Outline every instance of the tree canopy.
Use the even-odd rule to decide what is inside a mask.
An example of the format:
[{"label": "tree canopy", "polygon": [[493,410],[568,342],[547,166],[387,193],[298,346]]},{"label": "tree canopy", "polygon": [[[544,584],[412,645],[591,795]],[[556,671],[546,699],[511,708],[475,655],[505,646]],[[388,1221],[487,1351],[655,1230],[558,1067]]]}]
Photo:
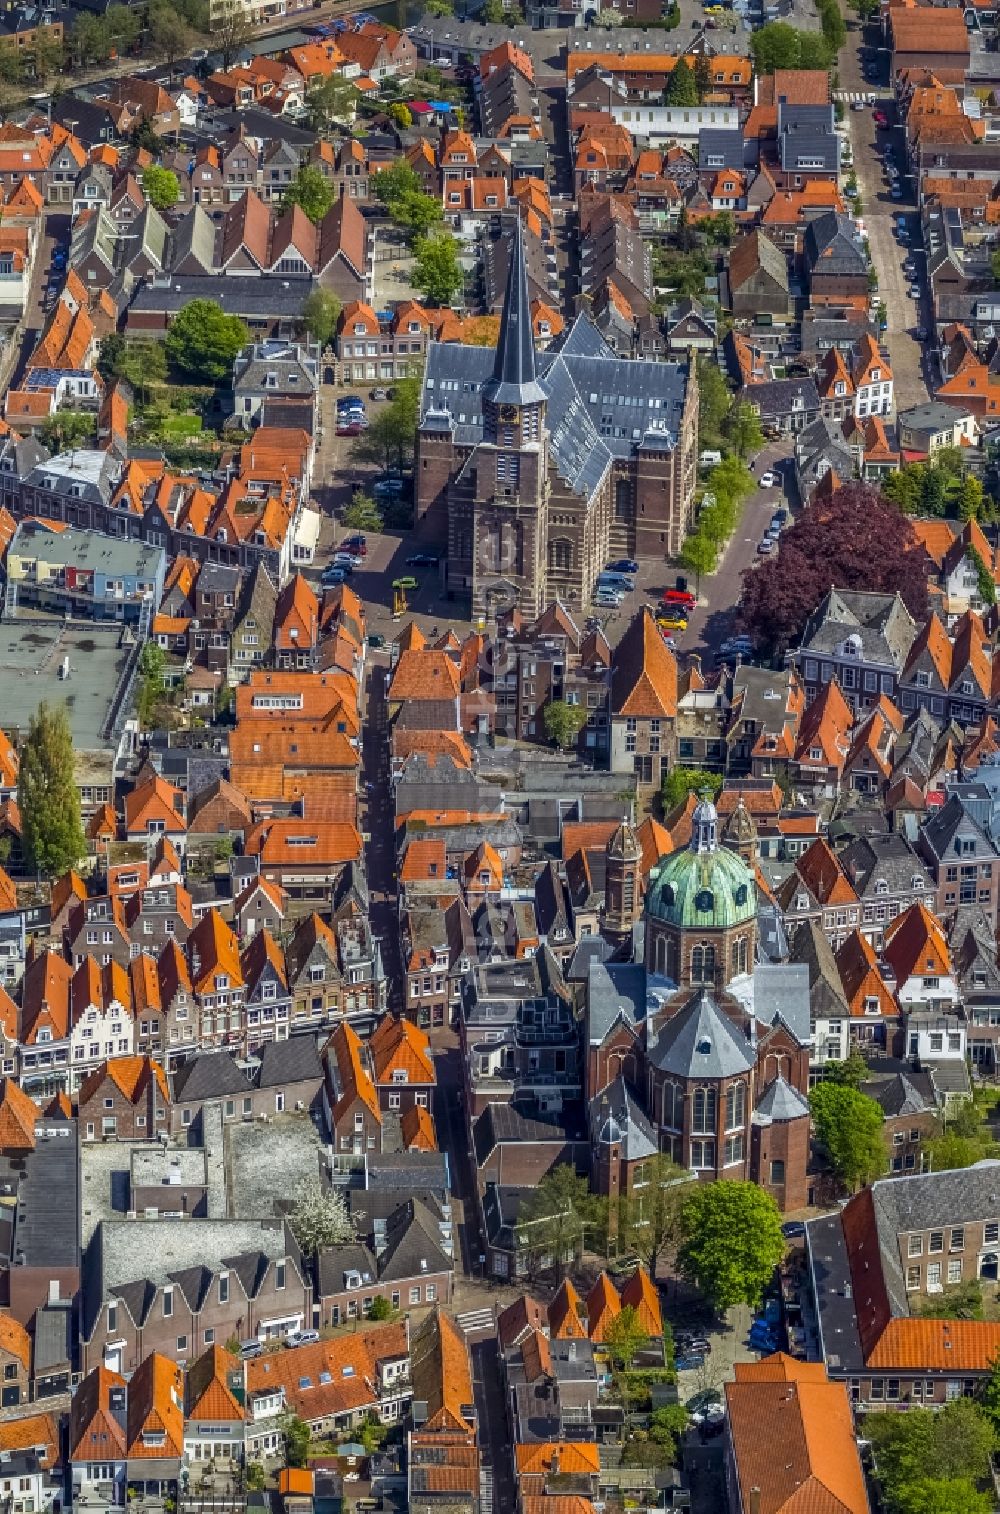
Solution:
[{"label": "tree canopy", "polygon": [[54,878],[77,866],[87,848],[81,820],[79,792],[74,779],[74,758],[72,734],[65,705],[51,706],[43,701],[30,721],[27,739],[20,753],[18,781],[18,801],[21,812],[25,853],[29,865],[44,877]]},{"label": "tree canopy", "polygon": [[771,1195],[750,1182],[723,1180],[695,1187],[684,1200],[680,1214],[681,1243],[677,1260],[680,1273],[701,1291],[719,1313],[738,1303],[758,1304],[785,1250],[779,1209]]},{"label": "tree canopy", "polygon": [[334,196],[333,186],[319,168],[314,165],[304,164],[299,169],[295,177],[286,188],[282,200],[282,208],[286,210],[298,204],[312,223],[317,224],[321,221],[333,204]]},{"label": "tree canopy", "polygon": [[325,1187],[318,1177],[309,1177],[301,1179],[294,1196],[294,1206],[288,1217],[289,1225],[304,1257],[312,1257],[325,1248],[342,1245],[354,1239],[354,1229],[341,1189]]},{"label": "tree canopy", "polygon": [[886,1168],[886,1150],[883,1137],[883,1114],[878,1103],[849,1084],[826,1081],[817,1084],[810,1093],[809,1102],[817,1140],[826,1151],[837,1175],[852,1189],[879,1176]]},{"label": "tree canopy", "polygon": [[249,341],[248,328],[237,316],[225,314],[216,302],[208,299],[194,299],[181,309],[168,328],[165,340],[166,353],[170,364],[181,377],[217,385],[230,378],[235,357]]},{"label": "tree canopy", "polygon": [[771,74],[777,70],[827,70],[831,61],[829,42],[823,34],[798,29],[784,22],[773,21],[755,30],[751,38],[751,46],[757,73]]},{"label": "tree canopy", "polygon": [[689,1190],[689,1174],[661,1152],[646,1161],[646,1181],[620,1201],[620,1230],[625,1246],[641,1258],[647,1267],[651,1277],[655,1280],[658,1263],[664,1252],[675,1244],[679,1234],[680,1210]]},{"label": "tree canopy", "polygon": [[161,211],[169,209],[176,204],[180,193],[177,177],[172,171],[156,164],[151,164],[144,171],[142,177],[142,189],[147,200],[156,210]]},{"label": "tree canopy", "polygon": [[981,1514],[988,1514],[994,1505],[991,1497],[984,1505],[976,1485],[988,1478],[995,1434],[988,1411],[969,1398],[959,1398],[936,1410],[912,1407],[904,1414],[872,1414],[864,1421],[864,1434],[871,1442],[887,1514]]},{"label": "tree canopy", "polygon": [[926,556],[910,522],[872,486],[852,482],[838,489],[829,499],[810,503],[783,534],[780,554],[744,572],[740,614],[754,641],[773,651],[782,651],[799,638],[808,618],[831,587],[900,593],[912,617],[920,624],[927,611]]},{"label": "tree canopy", "polygon": [[694,73],[684,58],[680,56],[672,70],[664,92],[664,103],[669,106],[696,106],[699,102],[697,81]]},{"label": "tree canopy", "polygon": [[302,325],[309,336],[323,348],[332,342],[342,308],[341,300],[330,290],[318,285],[311,290],[304,303],[301,318]]},{"label": "tree canopy", "polygon": [[560,1275],[583,1245],[587,1226],[599,1227],[604,1221],[604,1201],[591,1193],[586,1179],[579,1176],[570,1165],[560,1164],[549,1171],[527,1195],[518,1216],[517,1227],[519,1240],[531,1258],[534,1266],[546,1268],[554,1266]]},{"label": "tree canopy", "polygon": [[723,785],[723,775],[707,769],[677,767],[668,772],[662,780],[661,795],[664,814],[668,814],[691,793],[700,794],[706,789],[710,792],[713,800],[718,797]]},{"label": "tree canopy", "polygon": [[452,234],[442,230],[417,238],[414,244],[413,284],[433,307],[446,307],[452,304],[464,287],[464,275],[458,256],[458,243]]},{"label": "tree canopy", "polygon": [[562,700],[552,700],[544,707],[543,718],[546,736],[559,749],[566,751],[575,745],[577,737],[587,718],[587,709],[582,706],[569,704]]},{"label": "tree canopy", "polygon": [[328,131],[335,122],[346,122],[354,117],[358,92],[355,85],[341,75],[334,73],[324,79],[314,81],[306,92],[305,103],[309,121],[314,130],[321,132]]}]

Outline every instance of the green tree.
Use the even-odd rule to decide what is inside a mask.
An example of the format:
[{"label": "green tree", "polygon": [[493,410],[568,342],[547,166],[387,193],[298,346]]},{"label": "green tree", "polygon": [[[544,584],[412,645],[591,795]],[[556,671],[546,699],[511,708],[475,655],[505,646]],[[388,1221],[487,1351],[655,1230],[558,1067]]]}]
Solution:
[{"label": "green tree", "polygon": [[155,708],[164,695],[164,676],[166,665],[166,655],[162,648],[155,641],[147,641],[143,648],[139,663],[140,682],[138,696],[138,712],[141,725],[146,729],[152,724]]},{"label": "green tree", "polygon": [[761,73],[772,73],[777,69],[827,69],[831,61],[829,45],[823,34],[799,30],[784,22],[775,21],[755,30],[751,39],[751,47],[757,71]]},{"label": "green tree", "polygon": [[454,5],[453,0],[428,0],[424,8],[426,14],[435,17],[445,17],[454,15]]},{"label": "green tree", "polygon": [[815,1086],[808,1097],[817,1141],[825,1150],[837,1175],[852,1189],[875,1179],[885,1170],[886,1156],[882,1125],[882,1111],[878,1103],[851,1086],[825,1081]]},{"label": "green tree", "polygon": [[74,780],[74,758],[72,734],[65,705],[51,706],[43,701],[30,721],[27,739],[20,753],[18,784],[18,799],[22,820],[24,848],[29,866],[44,877],[53,878],[76,866],[87,849],[81,820],[79,791]]},{"label": "green tree", "polygon": [[700,795],[707,791],[714,801],[720,792],[724,781],[721,774],[706,769],[674,767],[662,780],[661,797],[664,814],[668,814],[687,798],[688,794],[693,793]]},{"label": "green tree", "polygon": [[154,50],[163,56],[169,67],[190,50],[193,40],[193,33],[191,28],[175,7],[166,3],[158,3],[150,6],[148,13],[148,25],[150,41]]},{"label": "green tree", "polygon": [[290,1467],[304,1467],[307,1463],[311,1434],[309,1425],[295,1414],[287,1414],[280,1424],[285,1436],[285,1454],[286,1464]]},{"label": "green tree", "polygon": [[721,427],[723,436],[740,459],[745,461],[748,456],[759,451],[765,443],[758,413],[752,405],[745,401],[734,399]]},{"label": "green tree", "polygon": [[713,357],[703,354],[697,358],[697,372],[699,399],[699,446],[701,450],[710,449],[717,450],[721,443],[721,425],[731,405],[731,395],[722,372]]},{"label": "green tree", "polygon": [[685,1199],[680,1212],[681,1243],[677,1260],[680,1274],[698,1288],[719,1313],[738,1303],[758,1304],[785,1251],[778,1206],[770,1195],[752,1183],[723,1180],[694,1187]]},{"label": "green tree", "polygon": [[370,189],[376,198],[389,208],[396,201],[410,195],[420,193],[423,187],[420,178],[409,164],[402,160],[397,160],[371,176]]},{"label": "green tree", "polygon": [[1000,1355],[990,1361],[990,1376],[980,1385],[977,1396],[977,1401],[983,1414],[993,1426],[995,1437],[1000,1438]]},{"label": "green tree", "polygon": [[684,58],[680,56],[672,70],[664,92],[664,103],[668,106],[688,107],[697,106],[699,102],[697,81],[694,73]]},{"label": "green tree", "polygon": [[870,1075],[870,1068],[857,1044],[853,1044],[846,1059],[828,1062],[825,1067],[825,1081],[838,1085],[844,1085],[858,1090],[862,1083],[866,1081]]},{"label": "green tree", "polygon": [[933,1483],[966,1479],[972,1486],[986,1479],[990,1469],[990,1455],[995,1443],[994,1429],[987,1412],[970,1397],[951,1401],[938,1411],[911,1407],[904,1415],[869,1415],[864,1422],[864,1434],[870,1441],[889,1514],[924,1514],[928,1505],[918,1503],[912,1490],[928,1480],[928,1469],[933,1469]]},{"label": "green tree", "polygon": [[712,91],[714,86],[712,65],[709,57],[703,54],[698,54],[695,59],[694,72],[698,95],[699,103]]},{"label": "green tree", "polygon": [[408,130],[413,124],[412,113],[407,105],[401,101],[393,101],[388,107],[388,114],[394,125],[401,130]]},{"label": "green tree", "polygon": [[332,342],[342,310],[341,301],[333,292],[317,284],[306,298],[301,314],[300,323],[305,332],[323,349]]},{"label": "green tree", "polygon": [[344,526],[353,531],[380,533],[384,527],[383,517],[375,500],[362,494],[356,494],[345,509],[342,517]]},{"label": "green tree", "polygon": [[334,198],[333,186],[318,167],[306,164],[300,167],[295,177],[286,188],[282,200],[282,209],[287,210],[298,204],[314,225],[320,222],[332,206]]},{"label": "green tree", "polygon": [[258,1462],[250,1462],[246,1465],[245,1478],[245,1484],[248,1491],[262,1491],[265,1486],[265,1470],[262,1464]]},{"label": "green tree", "polygon": [[992,1142],[987,1143],[956,1130],[953,1126],[948,1126],[939,1134],[924,1143],[924,1150],[928,1171],[956,1170],[967,1168],[984,1159],[995,1154],[996,1148]]},{"label": "green tree", "polygon": [[147,339],[127,339],[125,351],[121,360],[119,376],[127,381],[142,404],[147,404],[151,385],[165,383],[168,375],[167,355],[164,342]]},{"label": "green tree", "polygon": [[46,418],[38,429],[39,439],[48,450],[56,453],[68,451],[94,435],[96,415],[87,412],[57,411]]},{"label": "green tree", "polygon": [[[968,549],[968,554],[977,574],[977,589],[979,597],[986,605],[994,605],[996,601],[996,590],[994,580],[981,555],[975,547],[970,545]],[[975,479],[968,482],[977,482]]]},{"label": "green tree", "polygon": [[604,1334],[603,1345],[607,1354],[613,1377],[623,1397],[627,1402],[628,1386],[628,1372],[636,1356],[648,1345],[649,1337],[634,1306],[626,1306],[611,1321]]},{"label": "green tree", "polygon": [[645,1182],[621,1202],[620,1227],[625,1247],[640,1257],[655,1281],[658,1264],[664,1252],[675,1244],[678,1236],[680,1207],[688,1191],[688,1173],[663,1153],[658,1153],[645,1161]]},{"label": "green tree", "polygon": [[357,105],[358,93],[356,86],[340,74],[332,74],[325,79],[314,81],[306,91],[305,102],[309,123],[313,129],[321,133],[329,131],[334,123],[347,123],[353,119]]},{"label": "green tree", "polygon": [[879,0],[850,0],[851,7],[857,14],[862,25],[866,25],[880,10]]},{"label": "green tree", "polygon": [[235,356],[249,341],[249,330],[238,317],[225,314],[216,302],[208,299],[194,299],[184,306],[174,318],[168,329],[164,346],[170,365],[183,378],[219,385],[230,377]]},{"label": "green tree", "polygon": [[67,45],[70,58],[79,66],[108,59],[112,44],[105,19],[88,13],[78,13],[69,29]]},{"label": "green tree", "polygon": [[924,1476],[902,1486],[897,1490],[892,1506],[892,1514],[993,1514],[995,1504],[992,1496],[978,1490],[972,1480],[964,1477],[948,1479]]},{"label": "green tree", "polygon": [[717,550],[715,545],[706,534],[700,531],[694,531],[688,535],[683,544],[679,557],[680,564],[696,576],[696,587],[700,590],[701,579],[715,570],[717,558]]},{"label": "green tree", "polygon": [[464,286],[464,274],[458,258],[458,244],[454,236],[444,230],[417,238],[414,244],[414,261],[412,273],[412,283],[432,306],[443,308],[452,305]]},{"label": "green tree", "polygon": [[172,171],[156,164],[151,164],[144,170],[141,181],[143,192],[148,202],[158,211],[166,211],[176,204],[180,193],[177,177]]},{"label": "green tree", "polygon": [[928,470],[925,464],[914,464],[905,466],[899,470],[884,477],[880,482],[882,493],[897,506],[904,514],[915,515],[920,512],[923,494],[923,480]]},{"label": "green tree", "polygon": [[406,194],[391,202],[389,208],[395,222],[406,229],[415,237],[425,237],[430,230],[443,220],[443,207],[439,198],[420,192]]},{"label": "green tree", "polygon": [[289,1226],[303,1255],[308,1258],[316,1256],[322,1249],[344,1245],[354,1239],[354,1228],[341,1189],[324,1185],[318,1176],[303,1177],[295,1191],[293,1206],[288,1216]]},{"label": "green tree", "polygon": [[611,30],[616,29],[623,24],[623,16],[621,11],[613,8],[602,8],[596,16],[594,24],[602,29]]},{"label": "green tree", "polygon": [[978,1279],[970,1278],[957,1285],[946,1286],[944,1292],[923,1301],[919,1311],[922,1318],[981,1320],[985,1317],[982,1289]]},{"label": "green tree", "polygon": [[587,711],[583,706],[569,704],[562,700],[552,700],[544,707],[543,718],[546,736],[560,750],[567,751],[575,746],[577,738],[587,719]]},{"label": "green tree", "polygon": [[377,1322],[391,1320],[395,1312],[389,1299],[382,1295],[378,1295],[373,1300],[368,1315],[369,1319]]},{"label": "green tree", "polygon": [[530,1257],[534,1266],[554,1267],[561,1278],[568,1262],[582,1249],[587,1228],[600,1226],[602,1219],[602,1201],[591,1193],[586,1179],[579,1176],[570,1165],[560,1164],[549,1171],[526,1196],[517,1221],[518,1240]]},{"label": "green tree", "polygon": [[735,222],[731,211],[722,211],[709,218],[703,227],[709,242],[716,246],[725,247],[731,246],[735,236]]},{"label": "green tree", "polygon": [[963,479],[959,499],[959,515],[962,520],[978,519],[982,511],[984,494],[982,482],[970,473]]}]

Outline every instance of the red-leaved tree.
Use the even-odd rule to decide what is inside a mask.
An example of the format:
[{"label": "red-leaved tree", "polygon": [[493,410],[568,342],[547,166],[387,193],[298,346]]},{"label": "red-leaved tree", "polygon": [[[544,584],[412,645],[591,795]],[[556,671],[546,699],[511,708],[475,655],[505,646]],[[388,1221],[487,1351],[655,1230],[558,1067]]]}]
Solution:
[{"label": "red-leaved tree", "polygon": [[830,588],[891,592],[898,591],[912,616],[919,622],[927,612],[927,557],[910,521],[874,487],[854,482],[840,487],[828,498],[808,504],[794,524],[783,534],[778,555],[744,572],[739,618],[758,647],[779,653],[798,641],[808,618]]}]

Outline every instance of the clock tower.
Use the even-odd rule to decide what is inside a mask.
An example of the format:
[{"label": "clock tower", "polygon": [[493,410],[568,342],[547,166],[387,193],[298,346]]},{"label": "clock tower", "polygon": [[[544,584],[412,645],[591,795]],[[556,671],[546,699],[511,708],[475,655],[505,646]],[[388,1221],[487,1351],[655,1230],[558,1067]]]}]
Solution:
[{"label": "clock tower", "polygon": [[492,375],[482,389],[483,438],[475,453],[477,499],[474,512],[473,614],[486,617],[495,601],[516,605],[534,619],[546,604],[545,553],[548,472],[545,389],[539,381],[531,318],[522,227],[519,214],[513,229],[505,297]]}]

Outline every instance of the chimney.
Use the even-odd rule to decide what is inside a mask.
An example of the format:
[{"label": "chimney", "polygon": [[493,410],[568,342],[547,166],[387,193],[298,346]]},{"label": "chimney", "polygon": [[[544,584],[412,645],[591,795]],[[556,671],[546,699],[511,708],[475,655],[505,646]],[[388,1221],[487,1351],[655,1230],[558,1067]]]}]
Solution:
[{"label": "chimney", "polygon": [[757,1486],[753,1486],[750,1491],[749,1508],[749,1514],[760,1514],[761,1508],[761,1489]]}]

